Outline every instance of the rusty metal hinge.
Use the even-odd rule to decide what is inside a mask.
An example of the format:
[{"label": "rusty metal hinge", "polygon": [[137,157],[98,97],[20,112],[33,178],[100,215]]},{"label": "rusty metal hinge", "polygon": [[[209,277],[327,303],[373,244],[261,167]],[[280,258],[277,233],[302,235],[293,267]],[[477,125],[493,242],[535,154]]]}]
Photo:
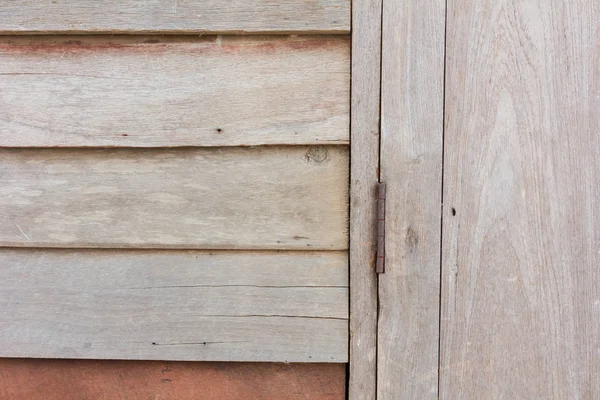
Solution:
[{"label": "rusty metal hinge", "polygon": [[378,183],[377,188],[377,194],[378,198],[377,205],[377,237],[376,274],[385,273],[385,220],[386,184],[384,183]]}]

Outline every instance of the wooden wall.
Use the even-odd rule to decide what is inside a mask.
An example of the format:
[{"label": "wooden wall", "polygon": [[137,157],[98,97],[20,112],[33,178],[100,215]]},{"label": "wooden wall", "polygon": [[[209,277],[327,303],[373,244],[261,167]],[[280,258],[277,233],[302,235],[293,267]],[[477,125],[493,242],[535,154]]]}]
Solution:
[{"label": "wooden wall", "polygon": [[[151,4],[110,2],[5,2],[0,9],[0,307],[0,357],[216,361],[348,362],[348,251],[350,60],[350,0],[319,2],[300,0],[184,3],[166,0]],[[255,365],[257,371],[272,371],[309,384],[305,392],[317,399],[341,396],[342,366],[274,367]],[[77,371],[64,362],[3,360],[3,377],[53,365],[71,375],[64,382],[75,379]],[[315,370],[334,380],[332,392],[312,390]],[[176,364],[196,377],[206,376],[198,364]],[[146,376],[157,364],[126,364]],[[90,365],[96,379],[106,379],[104,363]],[[219,365],[220,369],[243,372],[249,380],[251,367]]]}]

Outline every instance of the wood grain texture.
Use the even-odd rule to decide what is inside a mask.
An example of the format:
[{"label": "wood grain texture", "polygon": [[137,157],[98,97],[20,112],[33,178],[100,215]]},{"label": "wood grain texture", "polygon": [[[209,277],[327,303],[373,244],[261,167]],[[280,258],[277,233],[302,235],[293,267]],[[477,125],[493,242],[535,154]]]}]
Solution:
[{"label": "wood grain texture", "polygon": [[186,400],[223,400],[242,399],[263,400],[284,399],[345,400],[345,384],[346,366],[342,364],[223,363],[208,363],[141,361],[56,360],[22,359],[0,359],[0,398],[15,400],[91,400],[100,399],[123,400],[169,399]]},{"label": "wood grain texture", "polygon": [[437,389],[439,314],[441,192],[443,125],[443,87],[445,4],[443,0],[409,1],[384,2],[382,45],[382,107],[381,178],[387,185],[386,208],[386,273],[379,276],[378,371],[378,400],[413,399],[437,399]]},{"label": "wood grain texture", "polygon": [[351,132],[350,223],[350,351],[348,400],[376,400],[377,297],[377,278],[374,272],[375,248],[375,186],[378,181],[379,169],[380,76],[381,54],[381,0],[359,0],[353,2],[352,35]]},{"label": "wood grain texture", "polygon": [[275,144],[347,144],[349,133],[349,40],[345,37],[276,37],[272,36],[187,38],[173,37],[72,37],[0,37],[0,146],[21,147],[91,146],[98,147],[229,146]]},{"label": "wood grain texture", "polygon": [[318,147],[300,147],[167,149],[0,149],[0,246],[39,247],[90,247],[193,248],[338,250],[347,249],[348,151],[345,147]]},{"label": "wood grain texture", "polygon": [[0,317],[1,357],[14,357],[241,361],[319,362],[347,362],[348,311],[347,256],[344,252],[286,252],[282,253],[118,250],[0,249],[0,307],[3,311]]},{"label": "wood grain texture", "polygon": [[600,399],[600,252],[600,137],[597,130],[600,125],[600,3],[592,0],[554,1],[449,1],[445,154],[441,366],[441,399]]},{"label": "wood grain texture", "polygon": [[221,33],[270,32],[281,33],[304,32],[321,32],[348,33],[350,24],[350,0],[235,0],[224,2],[217,0],[190,1],[164,0],[145,1],[139,0],[124,2],[117,0],[105,0],[100,3],[90,0],[71,1],[67,0],[40,1],[34,0],[21,0],[17,2],[8,0],[0,0],[0,34],[15,34],[32,33],[36,34],[59,33],[143,33],[147,32],[170,33],[198,33],[217,32]]}]

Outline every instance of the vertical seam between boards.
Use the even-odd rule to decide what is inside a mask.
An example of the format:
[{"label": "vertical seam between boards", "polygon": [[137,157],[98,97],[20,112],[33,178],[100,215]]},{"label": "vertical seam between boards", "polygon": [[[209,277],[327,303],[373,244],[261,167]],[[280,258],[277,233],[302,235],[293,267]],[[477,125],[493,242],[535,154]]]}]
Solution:
[{"label": "vertical seam between boards", "polygon": [[447,51],[448,23],[448,0],[444,1],[444,20],[443,53],[442,100],[442,118],[441,122],[442,128],[442,137],[441,144],[442,148],[441,155],[441,181],[440,204],[440,238],[439,273],[439,297],[438,320],[438,363],[437,386],[437,398],[440,400],[441,396],[440,390],[441,388],[441,376],[442,370],[441,366],[442,360],[441,356],[442,348],[442,303],[443,267],[443,236],[444,214],[444,177],[445,173],[444,169],[445,153],[445,137],[446,99],[447,89],[446,85]]},{"label": "vertical seam between boards", "polygon": [[352,361],[351,357],[352,337],[351,325],[352,321],[352,295],[353,291],[352,284],[352,262],[351,258],[352,248],[352,217],[352,143],[353,139],[352,122],[353,106],[352,108],[353,88],[353,15],[354,2],[357,0],[351,0],[350,3],[350,50],[349,87],[349,122],[348,126],[349,130],[348,153],[348,179],[348,222],[347,226],[349,234],[348,237],[348,251],[347,255],[348,265],[348,326],[348,336],[347,334],[348,345],[347,354],[348,362],[346,366],[345,393],[345,398],[350,399],[350,378],[351,370],[350,366]]}]

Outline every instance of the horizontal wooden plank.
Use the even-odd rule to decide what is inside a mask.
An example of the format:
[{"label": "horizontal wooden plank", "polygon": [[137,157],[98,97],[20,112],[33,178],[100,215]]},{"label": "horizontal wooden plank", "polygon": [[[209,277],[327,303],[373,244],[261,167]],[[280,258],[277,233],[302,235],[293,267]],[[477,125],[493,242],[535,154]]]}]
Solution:
[{"label": "horizontal wooden plank", "polygon": [[[192,361],[254,361],[277,362],[347,362],[347,320],[293,317],[204,317],[172,315],[166,311],[158,316],[159,320],[140,320],[133,317],[117,317],[103,313],[101,308],[91,308],[89,318],[80,319],[81,325],[75,325],[74,321],[57,320],[55,316],[42,321],[29,321],[26,327],[12,327],[8,324],[12,319],[3,317],[1,330],[6,347],[5,357],[50,358],[117,359],[173,360]],[[82,312],[77,309],[67,309],[65,313]],[[105,337],[99,338],[98,332],[106,331]],[[173,330],[172,326],[178,326],[178,331]]]},{"label": "horizontal wooden plank", "polygon": [[0,247],[98,247],[267,249],[340,250],[347,249],[348,150],[345,146],[315,147],[293,147],[227,148],[124,149],[0,149]]},{"label": "horizontal wooden plank", "polygon": [[258,400],[286,399],[345,400],[346,364],[313,364],[186,362],[82,360],[12,359],[0,359],[0,399],[55,400],[107,399],[114,400],[148,399],[215,400],[249,399]]},{"label": "horizontal wooden plank", "polygon": [[14,1],[2,0],[0,10],[0,32],[5,34],[66,32],[71,33],[137,33],[150,32],[173,33],[195,33],[216,32],[233,33],[256,32],[324,32],[347,33],[350,28],[350,0],[328,0],[324,1],[304,0],[232,0],[224,2],[219,0],[187,1],[170,0],[134,1],[105,0],[101,2],[90,0],[55,0],[49,1],[27,0]]},{"label": "horizontal wooden plank", "polygon": [[[281,251],[165,250],[68,249],[44,249],[14,248],[0,250],[0,265],[12,264],[12,271],[0,268],[0,279],[2,286],[10,288],[75,287],[83,291],[101,286],[116,289],[196,286],[200,285],[218,287],[334,287],[343,288],[348,287],[348,267],[347,252],[343,251]],[[91,272],[95,277],[91,280],[84,275]]]},{"label": "horizontal wooden plank", "polygon": [[281,253],[117,250],[0,249],[0,336],[2,340],[0,356],[13,357],[243,361],[345,362],[347,358],[348,289],[347,284],[347,254],[343,252],[285,252]]},{"label": "horizontal wooden plank", "polygon": [[347,37],[214,37],[205,38],[155,37],[0,37],[0,146],[9,147],[61,146],[126,147],[199,146],[238,146],[271,144],[347,144],[349,140],[349,42]]}]

